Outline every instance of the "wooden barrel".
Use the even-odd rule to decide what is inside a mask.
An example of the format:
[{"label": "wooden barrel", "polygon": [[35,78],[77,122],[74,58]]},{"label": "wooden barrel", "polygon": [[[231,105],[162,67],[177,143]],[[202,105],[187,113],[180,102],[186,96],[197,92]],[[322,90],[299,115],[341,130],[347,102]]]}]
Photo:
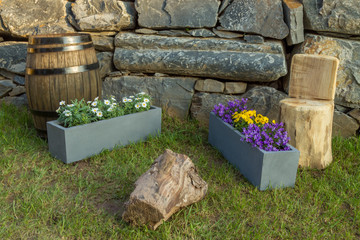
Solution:
[{"label": "wooden barrel", "polygon": [[99,74],[99,65],[92,42],[91,36],[88,34],[69,33],[71,34],[33,35],[29,37],[29,42],[27,52],[26,75],[25,79],[26,91],[30,109],[32,113],[34,124],[40,136],[46,136],[46,122],[58,118],[56,110],[59,106],[59,102],[63,100],[68,104],[73,100],[83,98],[87,101],[92,100],[96,97],[101,95],[101,89],[102,83]]}]

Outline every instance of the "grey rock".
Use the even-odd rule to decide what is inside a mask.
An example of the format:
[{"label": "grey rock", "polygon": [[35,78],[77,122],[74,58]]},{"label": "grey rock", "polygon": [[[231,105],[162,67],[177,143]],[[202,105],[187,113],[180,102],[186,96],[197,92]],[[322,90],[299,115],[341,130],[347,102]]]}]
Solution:
[{"label": "grey rock", "polygon": [[113,53],[111,52],[99,52],[101,53],[97,53],[96,55],[98,59],[100,67],[99,68],[99,72],[100,76],[102,79],[108,75],[110,73],[114,71],[113,58]]},{"label": "grey rock", "polygon": [[119,70],[126,70],[134,72],[146,72],[153,73],[158,72],[170,74],[197,76],[223,79],[247,81],[262,81],[267,82],[276,80],[282,76],[286,75],[287,71],[283,47],[281,41],[267,41],[263,44],[250,44],[240,40],[229,40],[210,38],[193,38],[169,37],[150,35],[142,35],[130,33],[120,33],[115,38],[115,44],[116,48],[114,56],[114,61],[115,67]]},{"label": "grey rock", "polygon": [[25,86],[25,78],[21,76],[17,75],[16,74],[13,78],[13,82],[19,85],[24,86]]},{"label": "grey rock", "polygon": [[225,84],[219,81],[211,79],[207,79],[205,80],[198,80],[195,85],[195,90],[203,92],[221,93],[224,91],[225,85]]},{"label": "grey rock", "polygon": [[9,41],[11,42],[4,42],[0,43],[0,69],[3,69],[10,72],[23,75],[25,74],[26,63],[27,49],[27,43],[21,42]]},{"label": "grey rock", "polygon": [[340,112],[345,113],[349,112],[350,110],[351,112],[351,108],[342,106],[337,104],[335,104],[335,109]]},{"label": "grey rock", "polygon": [[315,0],[301,0],[303,4],[304,8],[304,23],[305,29],[317,31],[322,31],[342,33],[346,34],[355,35],[360,35],[360,2],[352,0],[321,0],[323,1]]},{"label": "grey rock", "polygon": [[158,31],[159,36],[160,35],[171,36],[190,36],[190,34],[184,31],[180,30],[161,30],[163,31]]},{"label": "grey rock", "polygon": [[16,87],[16,85],[10,80],[0,80],[0,98],[5,96],[9,94],[8,93],[12,91],[12,89]]},{"label": "grey rock", "polygon": [[23,86],[17,86],[13,88],[11,92],[9,92],[9,96],[11,97],[21,95],[25,93],[26,93],[26,88]]},{"label": "grey rock", "polygon": [[264,43],[264,41],[265,41],[263,37],[259,35],[255,35],[247,34],[244,36],[244,40],[249,43],[260,44]]},{"label": "grey rock", "polygon": [[10,33],[14,36],[18,36],[25,37],[29,35],[40,34],[58,33],[75,32],[74,28],[66,22],[67,8],[70,4],[66,1],[60,0],[39,0],[30,2],[22,0],[2,0],[0,8],[1,8],[1,18],[7,32]]},{"label": "grey rock", "polygon": [[241,94],[246,92],[247,87],[247,83],[241,82],[226,82],[225,85],[225,94]]},{"label": "grey rock", "polygon": [[167,74],[159,73],[155,73],[154,76],[157,77],[169,77],[169,75]]},{"label": "grey rock", "polygon": [[223,0],[220,6],[218,13],[220,15],[226,8],[231,2],[231,0]]},{"label": "grey rock", "polygon": [[18,107],[27,106],[28,104],[28,100],[26,94],[23,94],[23,95],[15,97],[13,97],[7,96],[1,99],[0,98],[0,103],[4,102],[5,103],[14,105]]},{"label": "grey rock", "polygon": [[146,34],[157,34],[158,32],[158,31],[151,29],[145,28],[141,28],[139,29],[135,29],[136,34],[137,33]]},{"label": "grey rock", "polygon": [[354,109],[349,112],[348,111],[348,115],[355,119],[360,125],[360,109]]},{"label": "grey rock", "polygon": [[335,110],[334,113],[333,123],[332,134],[333,136],[337,136],[348,137],[356,135],[356,133],[359,128],[359,124],[356,120],[345,114],[341,112]]},{"label": "grey rock", "polygon": [[248,102],[247,103],[248,109],[252,109],[256,110],[256,112],[268,117],[271,120],[275,120],[276,122],[280,122],[280,106],[279,102],[284,99],[288,97],[286,94],[273,88],[269,87],[262,87],[258,86],[253,88],[244,94],[240,96],[243,98],[247,98]]},{"label": "grey rock", "polygon": [[228,101],[232,101],[236,99],[242,99],[239,96],[227,95],[212,93],[207,93],[199,92],[194,95],[193,100],[191,106],[191,114],[192,118],[196,119],[201,125],[208,126],[210,113],[213,109],[215,105],[221,103],[225,105]]},{"label": "grey rock", "polygon": [[289,28],[289,34],[286,39],[287,43],[289,46],[294,45],[300,43],[304,41],[304,35],[303,14],[303,5],[297,0],[283,0],[284,18],[284,19],[286,23]]},{"label": "grey rock", "polygon": [[191,36],[198,37],[212,37],[216,36],[213,32],[207,29],[193,29],[188,31]]},{"label": "grey rock", "polygon": [[222,38],[231,39],[236,38],[240,38],[244,37],[244,34],[237,33],[228,31],[220,30],[214,28],[212,29],[215,34],[219,37]]},{"label": "grey rock", "polygon": [[138,13],[138,22],[141,27],[158,29],[165,28],[191,28],[214,27],[217,21],[217,14],[220,2],[216,0],[199,1],[187,0],[177,1],[179,0],[135,0],[135,7]]},{"label": "grey rock", "polygon": [[3,42],[4,40],[4,38],[2,37],[0,37],[0,42]]},{"label": "grey rock", "polygon": [[338,68],[335,98],[335,103],[344,106],[354,108],[359,108],[360,106],[360,42],[358,41],[335,38],[311,34],[306,34],[304,42],[292,52],[295,53],[317,54],[337,57],[341,61]]},{"label": "grey rock", "polygon": [[78,0],[72,5],[72,10],[76,20],[79,28],[84,31],[118,31],[124,29],[134,29],[136,25],[136,13],[134,3],[116,0]]},{"label": "grey rock", "polygon": [[99,51],[113,51],[114,49],[114,37],[105,36],[99,35],[92,35],[92,41],[95,49]]},{"label": "grey rock", "polygon": [[283,12],[281,0],[260,0],[256,1],[250,0],[234,0],[223,12],[219,19],[221,26],[229,30],[236,31],[259,34],[263,36],[278,39],[283,39],[289,34],[289,30],[287,26],[283,20]]},{"label": "grey rock", "polygon": [[194,86],[197,79],[196,78],[182,77],[153,77],[147,76],[143,77],[133,76],[121,76],[123,77],[106,78],[103,84],[103,95],[113,95],[117,98],[119,98],[137,93],[142,91],[151,95],[153,101],[153,105],[159,106],[172,117],[176,117],[183,120],[187,118],[188,116],[191,103],[194,92]]}]

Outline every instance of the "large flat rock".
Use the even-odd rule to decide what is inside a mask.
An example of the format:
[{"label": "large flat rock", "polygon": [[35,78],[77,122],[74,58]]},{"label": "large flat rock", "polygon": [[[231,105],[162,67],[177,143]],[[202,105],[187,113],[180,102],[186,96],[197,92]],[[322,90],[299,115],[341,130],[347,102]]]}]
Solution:
[{"label": "large flat rock", "polygon": [[323,1],[315,0],[301,0],[303,4],[304,8],[304,21],[305,29],[319,31],[333,32],[354,35],[360,35],[360,2],[357,0],[321,0]]},{"label": "large flat rock", "polygon": [[15,36],[27,37],[28,35],[39,34],[60,33],[73,32],[75,31],[71,25],[67,23],[66,19],[67,15],[67,10],[70,5],[69,2],[62,0],[38,0],[34,1],[14,0],[2,0],[0,3],[0,15],[3,22],[5,31]]},{"label": "large flat rock", "polygon": [[7,41],[9,42],[1,42],[0,45],[0,70],[2,69],[6,71],[23,75],[25,74],[26,63],[27,49],[27,43],[23,42]]},{"label": "large flat rock", "polygon": [[295,49],[293,53],[317,54],[337,57],[340,61],[338,69],[337,76],[335,99],[335,103],[344,106],[354,108],[360,108],[360,43],[359,41],[336,38],[311,34],[307,34],[304,41],[298,49]]},{"label": "large flat rock", "polygon": [[174,77],[130,76],[122,76],[118,77],[107,77],[103,83],[103,96],[110,95],[114,95],[118,100],[126,96],[133,95],[142,91],[147,93],[153,98],[153,105],[161,107],[169,116],[178,118],[183,120],[187,118],[194,92],[194,86],[197,79],[188,77]]},{"label": "large flat rock", "polygon": [[214,27],[217,22],[217,14],[220,3],[218,0],[208,0],[204,1],[196,0],[181,0],[183,1],[175,0],[135,0],[135,6],[138,13],[138,22],[141,27],[160,29],[163,28],[191,28]]},{"label": "large flat rock", "polygon": [[115,37],[115,44],[116,48],[114,56],[114,63],[116,68],[120,70],[127,70],[136,72],[163,73],[179,75],[198,76],[204,77],[226,79],[238,81],[258,81],[267,82],[274,81],[287,74],[286,64],[282,42],[276,40],[272,41],[266,41],[262,44],[253,44],[240,40],[205,38],[183,37],[171,37],[152,35],[146,35],[122,32]]},{"label": "large flat rock", "polygon": [[359,127],[359,123],[354,119],[346,114],[340,112],[335,110],[334,113],[333,121],[332,134],[333,136],[337,136],[348,137],[355,136]]},{"label": "large flat rock", "polygon": [[72,11],[76,20],[77,26],[80,30],[85,31],[118,31],[122,29],[134,29],[136,24],[136,11],[133,2],[129,2],[114,0],[77,0],[72,6]]},{"label": "large flat rock", "polygon": [[255,1],[251,0],[234,0],[224,11],[219,18],[222,27],[229,30],[260,34],[261,36],[279,39],[284,39],[289,34],[289,30],[283,19],[282,0],[259,0]]}]

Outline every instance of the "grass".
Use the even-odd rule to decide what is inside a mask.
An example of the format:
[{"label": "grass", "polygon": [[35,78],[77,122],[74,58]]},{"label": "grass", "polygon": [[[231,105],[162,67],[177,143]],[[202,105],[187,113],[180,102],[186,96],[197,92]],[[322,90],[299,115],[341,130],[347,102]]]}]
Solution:
[{"label": "grass", "polygon": [[[333,163],[324,170],[299,169],[295,188],[280,189],[260,192],[255,188],[213,148],[207,142],[207,129],[201,127],[194,121],[183,122],[164,116],[161,137],[109,151],[105,151],[94,157],[75,163],[66,165],[50,156],[46,141],[37,137],[28,110],[2,104],[0,113],[0,239],[360,239],[360,138],[341,139],[337,138],[333,139]],[[123,204],[133,190],[135,180],[150,167],[152,163],[166,148],[188,155],[196,165],[201,176],[209,185],[208,195],[203,200],[177,212],[154,232],[145,227],[135,228],[122,221]]]}]

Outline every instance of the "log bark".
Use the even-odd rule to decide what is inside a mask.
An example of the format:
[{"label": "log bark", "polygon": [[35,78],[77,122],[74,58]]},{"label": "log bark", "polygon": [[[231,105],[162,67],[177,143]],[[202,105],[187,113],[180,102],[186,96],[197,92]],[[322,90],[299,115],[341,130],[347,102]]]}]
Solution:
[{"label": "log bark", "polygon": [[281,112],[281,121],[285,123],[285,127],[290,137],[290,144],[292,145],[300,151],[299,165],[303,167],[308,167],[320,169],[324,168],[332,162],[331,140],[332,132],[332,126],[334,109],[334,105],[333,101],[324,101],[289,98],[283,100],[280,102]]},{"label": "log bark", "polygon": [[199,176],[194,165],[189,157],[185,155],[175,153],[168,149],[156,159],[150,169],[139,178],[135,183],[135,190],[131,193],[129,201],[125,203],[125,210],[122,216],[124,220],[138,226],[142,225],[146,225],[154,230],[164,221],[165,221],[174,213],[180,209],[201,200],[206,194],[208,187],[207,183]]}]

